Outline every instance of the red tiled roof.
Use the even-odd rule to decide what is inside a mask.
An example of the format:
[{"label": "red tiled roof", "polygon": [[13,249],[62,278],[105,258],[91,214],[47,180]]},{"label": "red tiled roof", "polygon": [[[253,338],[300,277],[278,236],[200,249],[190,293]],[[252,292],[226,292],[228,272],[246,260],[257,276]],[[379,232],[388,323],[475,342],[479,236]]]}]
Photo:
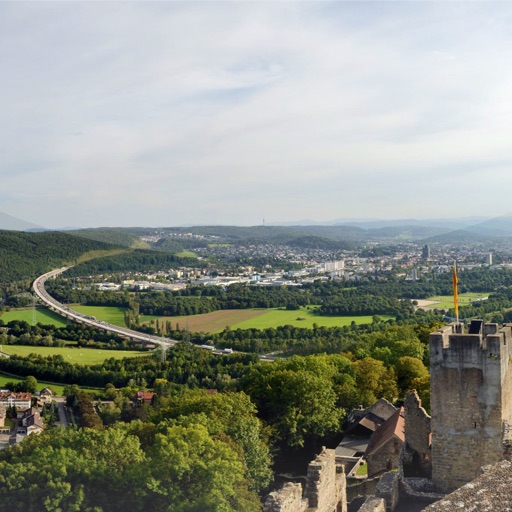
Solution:
[{"label": "red tiled roof", "polygon": [[395,412],[389,419],[376,430],[372,436],[370,442],[366,451],[366,455],[375,452],[394,436],[398,437],[403,443],[405,439],[404,428],[403,406]]},{"label": "red tiled roof", "polygon": [[31,400],[32,396],[31,393],[26,393],[6,392],[0,392],[0,400],[5,400],[11,397],[16,400]]}]

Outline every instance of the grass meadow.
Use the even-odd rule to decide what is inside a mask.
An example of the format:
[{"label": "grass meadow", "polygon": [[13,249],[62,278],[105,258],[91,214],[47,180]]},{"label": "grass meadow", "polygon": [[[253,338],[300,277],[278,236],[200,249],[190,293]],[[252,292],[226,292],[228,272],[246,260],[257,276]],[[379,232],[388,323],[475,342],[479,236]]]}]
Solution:
[{"label": "grass meadow", "polygon": [[[454,307],[454,299],[452,295],[447,295],[443,296],[438,296],[430,297],[425,300],[436,302],[428,306],[429,309],[449,309]],[[476,300],[480,300],[488,298],[489,293],[481,293],[467,292],[469,293],[458,294],[458,300],[459,306],[467,305]]]},{"label": "grass meadow", "polygon": [[58,355],[62,355],[67,362],[72,363],[86,365],[100,364],[106,359],[112,358],[119,359],[130,357],[138,357],[148,355],[148,352],[123,350],[107,350],[72,347],[46,347],[19,345],[2,345],[0,350],[4,353],[10,355],[26,356],[31,353],[35,353],[43,356]]},{"label": "grass meadow", "polygon": [[[36,308],[35,313],[35,323],[39,323],[53,325],[57,327],[61,327],[66,325],[66,319],[47,309]],[[13,320],[26,321],[31,325],[34,324],[34,312],[32,308],[26,309],[17,309],[3,312],[0,316],[0,318],[5,324]]]},{"label": "grass meadow", "polygon": [[121,307],[97,306],[91,306],[75,305],[73,304],[69,306],[71,310],[73,310],[85,315],[93,317],[121,327],[126,327],[124,314],[127,308]]}]

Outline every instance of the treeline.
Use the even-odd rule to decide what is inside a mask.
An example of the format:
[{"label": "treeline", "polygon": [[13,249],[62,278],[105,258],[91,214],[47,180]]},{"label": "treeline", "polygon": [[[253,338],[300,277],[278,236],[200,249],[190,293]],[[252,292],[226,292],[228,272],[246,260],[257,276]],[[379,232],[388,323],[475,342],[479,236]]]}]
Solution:
[{"label": "treeline", "polygon": [[47,282],[47,289],[50,294],[61,302],[120,307],[129,307],[131,301],[136,301],[139,305],[139,312],[146,315],[177,316],[205,313],[222,309],[238,309],[286,307],[294,309],[310,304],[311,294],[298,287],[262,287],[233,284],[225,290],[220,287],[208,286],[197,286],[175,291],[159,291],[137,292],[134,296],[126,292],[88,290],[73,288],[70,281],[61,279],[54,282]]},{"label": "treeline", "polygon": [[396,298],[357,293],[360,291],[351,291],[345,294],[339,294],[334,297],[326,298],[316,312],[320,315],[335,316],[369,315],[380,314],[394,315],[412,313],[414,310],[412,303],[408,300],[397,300]]},{"label": "treeline", "polygon": [[24,321],[14,320],[5,324],[0,317],[0,345],[17,345],[44,346],[50,347],[55,346],[60,347],[70,345],[81,347],[109,349],[134,349],[125,338],[84,324],[71,324],[61,327],[57,327],[51,324],[46,325],[39,323],[33,326]]},{"label": "treeline", "polygon": [[[24,357],[13,356],[8,359],[0,358],[0,369],[21,376],[34,375],[37,379],[65,383],[73,383],[95,387],[103,387],[109,382],[118,387],[126,386],[130,379],[142,379],[152,387],[156,379],[165,379],[172,383],[219,389],[232,389],[237,380],[246,376],[253,366],[260,364],[255,354],[236,353],[229,355],[219,356],[186,342],[167,350],[165,362],[160,351],[146,357],[115,359],[111,358],[98,365],[85,366],[67,363],[61,355],[44,357],[34,354]],[[216,346],[235,346],[241,342],[253,343],[254,350],[266,341],[270,344],[272,339],[283,340],[304,348],[304,352],[327,348],[333,352],[349,354],[351,359],[362,359],[371,357],[382,362],[386,367],[394,365],[399,357],[406,356],[414,357],[428,363],[428,334],[441,324],[429,322],[423,325],[409,326],[390,326],[384,323],[382,329],[371,332],[366,330],[345,331],[341,328],[322,328],[310,330],[301,330],[290,326],[258,333],[254,330],[224,332],[212,338]]]},{"label": "treeline", "polygon": [[257,357],[252,354],[234,354],[227,356],[217,356],[206,350],[200,349],[190,344],[181,344],[176,347],[168,350],[166,359],[164,362],[160,352],[144,357],[118,359],[110,358],[97,365],[81,365],[69,363],[60,354],[45,357],[34,353],[26,357],[14,356],[8,358],[0,358],[0,370],[22,376],[32,375],[39,379],[65,384],[72,383],[84,386],[103,387],[109,382],[118,387],[126,387],[131,379],[142,379],[150,385],[157,379],[166,379],[176,384],[186,384],[192,387],[198,386],[219,389],[231,388],[234,381],[249,371],[251,366],[257,363]]}]

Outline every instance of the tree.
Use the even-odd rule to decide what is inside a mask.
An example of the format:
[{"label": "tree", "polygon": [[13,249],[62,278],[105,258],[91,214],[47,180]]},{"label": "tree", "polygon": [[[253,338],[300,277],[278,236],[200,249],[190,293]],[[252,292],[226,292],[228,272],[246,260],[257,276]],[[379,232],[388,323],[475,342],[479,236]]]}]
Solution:
[{"label": "tree", "polygon": [[32,376],[28,376],[24,379],[23,384],[24,386],[26,391],[31,393],[35,393],[37,389],[38,382],[36,378]]},{"label": "tree", "polygon": [[187,426],[177,426],[168,427],[165,432],[156,434],[153,444],[147,451],[148,457],[147,463],[139,468],[142,484],[136,486],[135,492],[142,497],[146,503],[151,504],[151,510],[155,511],[192,512],[200,510],[204,512],[236,512],[240,511],[255,512],[261,510],[256,494],[247,491],[244,468],[235,450],[226,443],[210,436],[206,427],[196,424]]},{"label": "tree", "polygon": [[194,390],[161,401],[161,408],[152,416],[154,421],[174,419],[176,424],[184,425],[195,424],[201,424],[207,428],[210,435],[216,438],[228,435],[238,449],[252,488],[259,492],[268,486],[272,477],[270,466],[271,460],[267,436],[263,429],[260,421],[256,416],[256,409],[248,396],[244,393],[219,393],[211,394],[201,390]]},{"label": "tree", "polygon": [[354,368],[358,393],[359,393],[360,403],[365,406],[371,405],[379,398],[383,397],[390,401],[395,401],[398,395],[395,373],[392,368],[386,368],[383,362],[377,360],[370,357],[354,362]]},{"label": "tree", "polygon": [[420,359],[407,356],[399,358],[395,365],[395,370],[397,378],[397,383],[402,397],[409,390],[413,389],[413,382],[417,379],[429,378],[429,371]]},{"label": "tree", "polygon": [[[261,417],[272,425],[274,436],[279,443],[292,447],[303,446],[308,438],[314,442],[314,438],[338,431],[344,411],[338,407],[333,380],[335,370],[320,359],[295,357],[283,362],[275,362],[271,365],[265,365],[255,368],[244,381],[242,386],[256,404]],[[316,373],[319,368],[329,369],[323,374]],[[302,363],[304,368],[299,368]]]}]

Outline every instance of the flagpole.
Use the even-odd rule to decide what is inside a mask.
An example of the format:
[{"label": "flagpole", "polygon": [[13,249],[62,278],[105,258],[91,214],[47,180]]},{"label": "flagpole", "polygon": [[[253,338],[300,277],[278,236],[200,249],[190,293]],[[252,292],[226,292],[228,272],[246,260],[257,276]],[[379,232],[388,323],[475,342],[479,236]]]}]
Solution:
[{"label": "flagpole", "polygon": [[458,281],[456,269],[456,263],[454,260],[453,273],[453,286],[454,302],[454,306],[456,318],[457,323],[459,323],[458,302]]}]

